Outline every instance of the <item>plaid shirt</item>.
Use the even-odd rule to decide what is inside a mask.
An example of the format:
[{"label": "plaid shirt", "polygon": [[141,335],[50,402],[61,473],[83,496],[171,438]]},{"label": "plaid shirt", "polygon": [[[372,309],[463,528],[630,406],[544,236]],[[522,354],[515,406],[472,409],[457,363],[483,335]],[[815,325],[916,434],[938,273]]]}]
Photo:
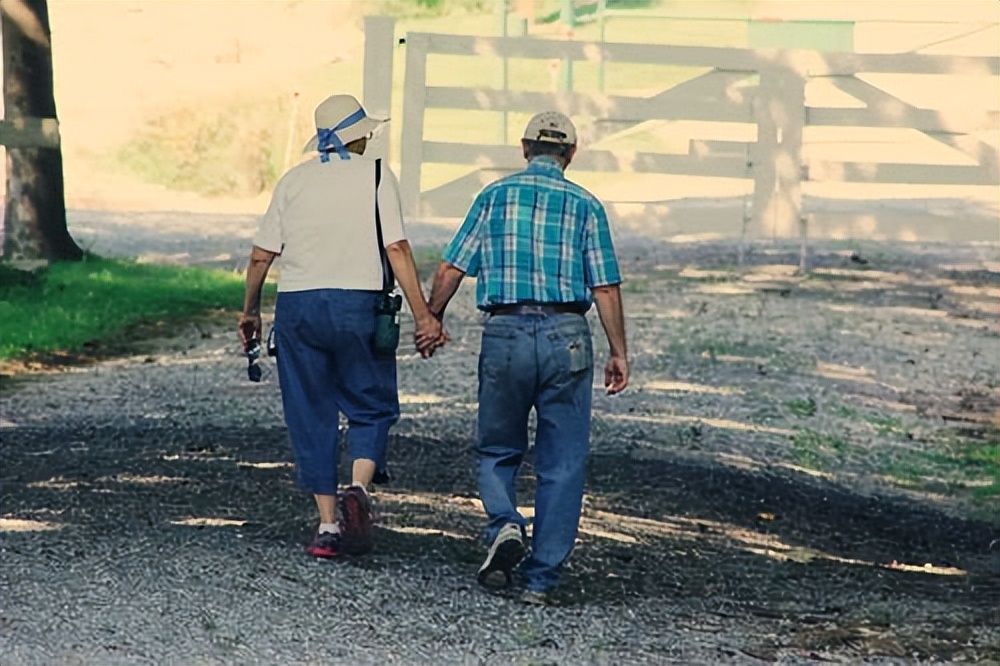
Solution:
[{"label": "plaid shirt", "polygon": [[581,187],[565,179],[559,164],[552,158],[540,157],[532,160],[526,170],[491,183],[479,194],[460,228],[444,252],[442,259],[471,276],[477,276],[477,306],[484,310],[503,304],[528,303],[592,303],[591,288],[621,283],[621,277],[604,208],[598,199]]}]

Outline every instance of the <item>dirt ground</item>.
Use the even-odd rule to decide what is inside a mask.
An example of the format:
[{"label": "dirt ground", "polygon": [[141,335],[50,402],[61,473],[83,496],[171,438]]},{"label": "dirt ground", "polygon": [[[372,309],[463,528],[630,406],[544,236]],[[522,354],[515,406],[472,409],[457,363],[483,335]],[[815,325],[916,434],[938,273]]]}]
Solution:
[{"label": "dirt ground", "polygon": [[[475,663],[557,664],[997,662],[1000,561],[996,490],[996,431],[1000,286],[998,246],[898,246],[858,243],[817,246],[809,278],[796,277],[794,247],[753,244],[741,274],[735,244],[673,244],[633,235],[619,238],[633,375],[629,391],[611,399],[596,386],[590,471],[580,537],[554,608],[525,609],[506,591],[481,591],[472,579],[483,554],[471,443],[475,425],[475,367],[480,321],[467,283],[448,312],[453,343],[428,362],[402,347],[398,374],[403,415],[392,436],[393,482],[377,491],[378,549],[371,557],[317,569],[300,551],[314,520],[308,500],[295,490],[273,363],[266,360],[263,384],[246,383],[229,316],[192,322],[175,335],[102,351],[125,356],[4,382],[2,401],[2,571],[2,663]],[[73,233],[108,252],[135,254],[135,247],[191,263],[238,265],[247,240],[238,234],[189,238],[179,253],[166,216],[130,242],[122,217],[74,214]],[[425,277],[446,231],[418,225],[411,230]],[[531,515],[531,460],[521,478],[521,503]],[[607,355],[598,322],[593,318],[598,369]],[[241,230],[249,219],[218,217],[219,230]],[[322,599],[333,599],[334,624]],[[993,462],[973,465],[977,451]]]}]

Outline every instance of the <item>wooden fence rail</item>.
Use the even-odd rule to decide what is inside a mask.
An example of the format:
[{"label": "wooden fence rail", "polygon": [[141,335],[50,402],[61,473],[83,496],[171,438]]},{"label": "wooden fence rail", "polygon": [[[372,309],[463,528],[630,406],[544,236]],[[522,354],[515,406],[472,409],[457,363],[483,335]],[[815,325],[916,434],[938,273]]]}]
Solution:
[{"label": "wooden fence rail", "polygon": [[[542,109],[556,109],[572,116],[588,116],[610,122],[634,124],[651,120],[683,120],[748,123],[756,126],[756,141],[691,141],[687,155],[609,150],[583,150],[574,161],[574,171],[674,174],[753,179],[753,191],[749,217],[759,233],[774,235],[804,234],[809,211],[803,211],[802,182],[816,180],[852,183],[896,183],[949,185],[998,185],[997,149],[975,137],[974,132],[998,127],[997,110],[963,107],[960,102],[943,109],[919,108],[856,76],[869,73],[952,74],[983,77],[984,85],[996,85],[987,78],[1000,75],[1000,59],[993,57],[821,53],[813,51],[573,42],[525,38],[468,37],[418,33],[408,35],[401,156],[401,186],[405,212],[412,216],[454,213],[433,205],[421,188],[421,169],[425,163],[450,163],[500,171],[520,169],[524,162],[518,146],[480,145],[424,140],[424,118],[427,108],[532,113]],[[553,93],[427,86],[428,55],[434,54],[533,59],[561,59],[622,62],[706,68],[706,73],[651,97],[573,93]],[[975,164],[900,163],[859,160],[807,159],[803,149],[803,133],[807,127],[911,128],[960,153]],[[863,108],[806,105],[805,92],[808,83],[822,79],[863,104]],[[469,178],[457,185],[470,189],[469,198],[481,182]]]}]

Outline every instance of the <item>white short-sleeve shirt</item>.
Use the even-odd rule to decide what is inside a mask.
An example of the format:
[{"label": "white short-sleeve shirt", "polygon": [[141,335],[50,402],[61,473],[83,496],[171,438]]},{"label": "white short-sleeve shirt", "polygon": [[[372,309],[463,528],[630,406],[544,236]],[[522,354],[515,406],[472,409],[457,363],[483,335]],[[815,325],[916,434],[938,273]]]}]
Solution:
[{"label": "white short-sleeve shirt", "polygon": [[[377,240],[375,217],[375,159],[353,154],[345,161],[333,152],[326,164],[317,157],[290,169],[277,184],[267,211],[261,220],[253,243],[262,249],[280,254],[278,291],[300,291],[325,288],[368,290],[381,290],[383,286],[382,270]],[[402,217],[398,181],[383,159],[378,200],[384,246],[406,239]]]}]

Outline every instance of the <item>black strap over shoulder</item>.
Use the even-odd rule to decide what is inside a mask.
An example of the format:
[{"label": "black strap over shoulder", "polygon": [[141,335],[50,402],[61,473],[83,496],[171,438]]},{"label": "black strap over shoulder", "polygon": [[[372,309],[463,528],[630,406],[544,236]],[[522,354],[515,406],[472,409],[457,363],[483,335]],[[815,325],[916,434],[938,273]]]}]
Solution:
[{"label": "black strap over shoulder", "polygon": [[381,159],[375,159],[375,215],[378,246],[382,268],[383,276],[383,284],[382,291],[387,292],[392,290],[394,282],[394,276],[391,265],[388,260],[384,245],[378,201],[378,190],[381,179]]}]

